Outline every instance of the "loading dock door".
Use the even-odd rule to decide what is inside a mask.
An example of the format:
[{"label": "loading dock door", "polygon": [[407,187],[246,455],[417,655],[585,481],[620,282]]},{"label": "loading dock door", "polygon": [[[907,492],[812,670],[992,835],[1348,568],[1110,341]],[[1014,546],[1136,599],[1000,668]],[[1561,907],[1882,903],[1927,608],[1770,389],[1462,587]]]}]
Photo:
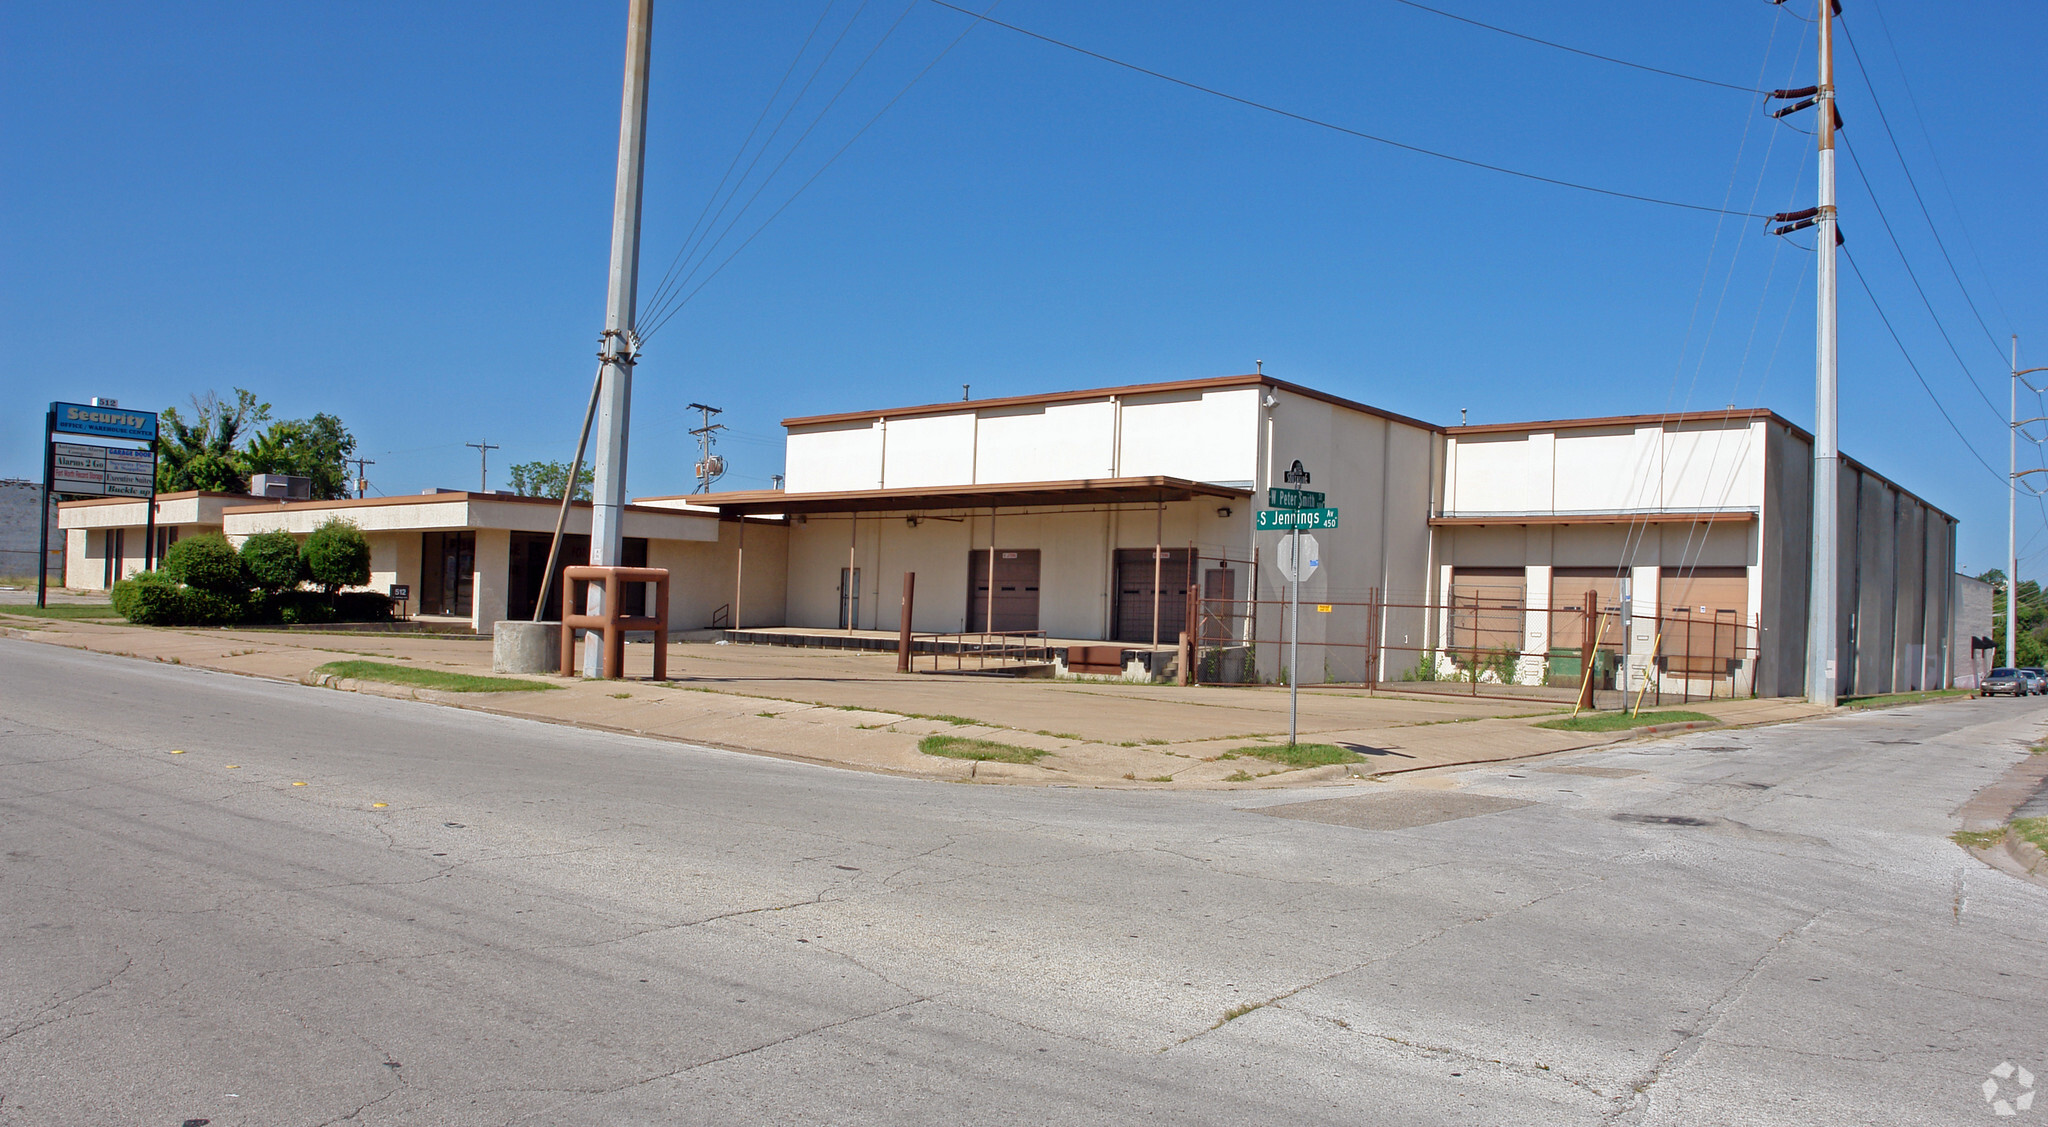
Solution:
[{"label": "loading dock door", "polygon": [[[996,549],[995,590],[992,630],[997,631],[1029,631],[1039,629],[1040,551],[1035,549]],[[985,549],[969,552],[969,596],[965,629],[974,633],[990,628],[989,585],[989,551]]]},{"label": "loading dock door", "polygon": [[[1117,586],[1115,641],[1149,644],[1153,640],[1152,617],[1154,605],[1154,548],[1118,549],[1116,556]],[[1164,550],[1158,566],[1159,581],[1158,598],[1159,625],[1158,638],[1163,645],[1176,642],[1179,632],[1186,629],[1187,595],[1189,586],[1190,556],[1186,549]]]}]

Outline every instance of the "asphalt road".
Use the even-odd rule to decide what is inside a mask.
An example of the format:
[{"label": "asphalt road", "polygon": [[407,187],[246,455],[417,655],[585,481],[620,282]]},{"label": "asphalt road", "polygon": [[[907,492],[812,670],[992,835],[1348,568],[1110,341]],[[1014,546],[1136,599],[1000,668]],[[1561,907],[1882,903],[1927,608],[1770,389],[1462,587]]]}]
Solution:
[{"label": "asphalt road", "polygon": [[1910,708],[1329,790],[1211,794],[977,786],[900,780],[0,640],[0,1122],[12,1124],[651,1124],[1958,1123],[1996,1120],[1981,1085],[2004,1060],[2048,1076],[2043,952],[2048,891],[1987,869],[1947,841],[1957,805],[2019,758],[2048,721],[2048,703],[2002,700]]}]

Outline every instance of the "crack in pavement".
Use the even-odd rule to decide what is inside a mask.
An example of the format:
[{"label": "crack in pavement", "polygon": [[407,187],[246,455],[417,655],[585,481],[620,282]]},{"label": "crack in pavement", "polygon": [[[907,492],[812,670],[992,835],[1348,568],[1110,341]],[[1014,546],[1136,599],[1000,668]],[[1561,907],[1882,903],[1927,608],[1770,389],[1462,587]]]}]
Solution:
[{"label": "crack in pavement", "polygon": [[1654,1065],[1632,1084],[1633,1095],[1626,1104],[1617,1107],[1602,1118],[1611,1123],[1621,1122],[1625,1115],[1639,1121],[1649,1110],[1653,1088],[1664,1078],[1683,1066],[1696,1054],[1733,1006],[1740,1002],[1763,969],[1792,940],[1813,926],[1831,911],[1828,907],[1816,910],[1803,921],[1782,933],[1708,1006],[1696,1028],[1685,1032],[1677,1044],[1662,1054]]}]

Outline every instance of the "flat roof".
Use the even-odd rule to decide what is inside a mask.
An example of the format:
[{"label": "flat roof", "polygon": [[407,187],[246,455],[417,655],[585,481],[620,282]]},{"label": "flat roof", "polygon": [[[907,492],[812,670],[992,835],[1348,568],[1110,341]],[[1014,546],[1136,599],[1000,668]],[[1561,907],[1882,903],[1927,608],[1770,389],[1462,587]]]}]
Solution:
[{"label": "flat roof", "polygon": [[[147,504],[151,498],[145,496],[135,497],[116,496],[62,501],[58,503],[58,509],[126,504]],[[249,495],[223,492],[188,490],[156,494],[155,499],[159,502],[198,498],[217,498],[231,500],[252,500]]]},{"label": "flat roof", "polygon": [[998,508],[1037,505],[1074,505],[1106,502],[1158,503],[1188,500],[1202,496],[1237,500],[1251,496],[1248,488],[1162,476],[790,493],[782,490],[770,490],[688,495],[694,503],[717,508],[722,515],[839,513]]},{"label": "flat roof", "polygon": [[[497,502],[558,507],[562,499],[464,491],[448,491],[424,494],[314,501],[280,501],[251,497],[241,498],[253,503],[226,508],[223,513],[239,514],[254,511],[264,512],[362,508],[445,503]],[[681,509],[630,504],[623,506],[627,510],[669,515],[710,516],[706,513],[693,514]],[[577,500],[570,503],[572,509],[590,509],[593,502]]]},{"label": "flat roof", "polygon": [[1271,387],[1434,432],[1444,430],[1440,426],[1259,373],[1235,375],[972,400],[962,400],[885,409],[785,418],[780,423],[786,428],[877,419],[953,413],[992,407],[1024,406],[1083,401],[1108,397],[1247,386]]},{"label": "flat roof", "polygon": [[1692,511],[1679,510],[1635,511],[1622,510],[1608,511],[1492,513],[1467,513],[1453,512],[1431,517],[1427,523],[1434,527],[1517,525],[1700,524],[1753,522],[1758,518],[1753,509]]},{"label": "flat roof", "polygon": [[1443,428],[1445,434],[1454,437],[1479,434],[1532,432],[1638,426],[1649,424],[1752,421],[1761,418],[1776,418],[1775,412],[1762,408],[1745,408],[1663,414],[1645,414],[1521,422],[1459,425]]}]

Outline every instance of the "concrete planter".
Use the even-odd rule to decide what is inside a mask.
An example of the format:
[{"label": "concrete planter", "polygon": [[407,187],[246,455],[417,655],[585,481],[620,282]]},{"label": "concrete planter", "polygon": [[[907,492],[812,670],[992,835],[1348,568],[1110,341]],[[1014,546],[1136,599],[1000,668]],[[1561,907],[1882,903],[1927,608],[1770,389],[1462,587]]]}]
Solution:
[{"label": "concrete planter", "polygon": [[560,655],[560,623],[550,621],[537,622],[502,620],[493,624],[493,673],[511,674],[553,673],[559,671]]}]

